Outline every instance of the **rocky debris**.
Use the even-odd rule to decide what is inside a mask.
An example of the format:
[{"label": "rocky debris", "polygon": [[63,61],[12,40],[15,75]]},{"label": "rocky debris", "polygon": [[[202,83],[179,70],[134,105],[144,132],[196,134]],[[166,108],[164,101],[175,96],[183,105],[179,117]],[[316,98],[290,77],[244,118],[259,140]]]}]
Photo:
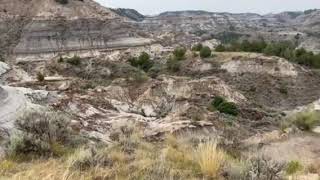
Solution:
[{"label": "rocky debris", "polygon": [[210,39],[212,40],[207,40],[203,42],[202,43],[203,46],[207,46],[211,49],[215,49],[220,43],[221,45],[221,42],[215,39]]},{"label": "rocky debris", "polygon": [[227,84],[242,93],[248,100],[250,102],[269,108],[285,111],[289,111],[298,107],[307,105],[314,102],[319,99],[320,93],[318,84],[319,80],[319,75],[316,71],[302,67],[296,64],[291,63],[281,58],[273,57],[267,57],[260,54],[250,53],[218,53],[213,60],[221,65],[214,65],[226,71],[215,71],[214,74],[223,80]]},{"label": "rocky debris", "polygon": [[72,84],[68,81],[64,82],[58,87],[59,92],[60,91],[65,91],[69,89],[71,85]]},{"label": "rocky debris", "polygon": [[[275,128],[279,124],[281,108],[290,109],[298,104],[302,105],[316,97],[319,97],[316,83],[317,75],[312,71],[290,63],[282,59],[273,57],[265,57],[260,54],[240,53],[217,53],[215,57],[203,60],[199,58],[188,58],[182,62],[182,71],[175,75],[163,74],[154,79],[150,78],[140,83],[129,83],[130,75],[132,67],[124,64],[123,60],[114,64],[107,59],[89,58],[82,59],[81,66],[70,66],[66,63],[60,63],[46,67],[52,71],[54,67],[61,70],[51,72],[55,74],[73,78],[71,86],[67,86],[69,80],[65,82],[62,81],[56,84],[56,88],[52,88],[53,84],[46,84],[47,88],[65,90],[66,96],[59,100],[57,106],[61,110],[66,111],[74,116],[78,122],[76,127],[88,132],[95,131],[102,134],[107,133],[113,128],[131,122],[141,123],[145,127],[150,127],[153,122],[159,127],[165,124],[172,124],[181,127],[179,122],[190,122],[189,127],[195,122],[211,122],[216,126],[219,121],[230,118],[226,116],[221,116],[216,112],[209,111],[210,102],[217,96],[221,96],[234,103],[240,108],[241,113],[236,119],[240,123],[239,127],[251,131],[247,134],[253,135],[257,132],[265,132]],[[244,72],[239,68],[234,68],[242,72],[230,72],[221,68],[225,64],[239,61],[245,63],[252,64],[253,68],[244,67]],[[299,85],[315,95],[307,98],[294,93],[302,91],[294,88]],[[85,89],[86,83],[98,80],[101,84]],[[282,94],[279,89],[283,83],[287,84],[287,94]],[[158,128],[151,128],[150,132],[158,132]],[[117,56],[122,57],[123,51],[119,51]],[[88,81],[78,80],[78,78],[87,78]],[[262,90],[251,89],[253,86]],[[278,71],[271,72],[275,69],[282,69]],[[261,70],[254,70],[257,66]],[[82,77],[85,69],[86,75]],[[107,83],[102,84],[106,79]]]},{"label": "rocky debris", "polygon": [[108,135],[112,129],[117,129],[130,123],[137,124],[144,130],[145,136],[149,137],[156,136],[162,136],[165,132],[174,133],[189,129],[194,130],[205,128],[213,128],[214,125],[213,120],[219,121],[215,113],[208,111],[208,105],[215,96],[224,96],[230,101],[234,102],[240,105],[246,102],[246,98],[241,94],[226,84],[218,78],[213,76],[197,79],[185,77],[162,75],[155,79],[153,79],[148,82],[132,87],[118,79],[114,80],[108,87],[99,86],[94,89],[89,90],[84,94],[71,94],[67,91],[67,96],[59,100],[56,107],[74,116],[74,128],[95,139],[103,138],[102,141],[108,142]]},{"label": "rocky debris", "polygon": [[310,111],[320,111],[320,99],[317,100],[309,104],[302,106],[297,107],[293,110],[287,112],[287,114],[291,114],[295,113],[309,110]]},{"label": "rocky debris", "polygon": [[0,90],[0,123],[1,121],[0,127],[1,131],[11,131],[14,127],[14,121],[20,116],[28,109],[37,108],[42,107],[39,105],[35,104],[36,102],[41,101],[48,98],[49,97],[49,93],[44,91],[34,91],[30,89],[23,88],[19,88],[6,86],[2,86]]},{"label": "rocky debris", "polygon": [[148,137],[155,137],[160,136],[167,133],[173,134],[177,133],[182,132],[185,130],[189,130],[191,131],[195,130],[200,129],[210,128],[212,132],[216,131],[213,126],[213,124],[207,121],[199,121],[195,122],[189,121],[176,121],[178,122],[163,123],[159,123],[153,122],[149,123],[149,127],[145,130],[145,136]]},{"label": "rocky debris", "polygon": [[7,72],[10,68],[8,65],[3,62],[0,61],[0,76]]},{"label": "rocky debris", "polygon": [[247,100],[242,94],[231,88],[218,78],[216,77],[207,77],[197,80],[186,77],[160,76],[159,81],[151,82],[138,97],[131,97],[128,89],[118,86],[110,86],[105,89],[106,93],[105,99],[106,98],[110,99],[111,104],[120,111],[131,112],[138,112],[143,115],[149,117],[161,117],[171,112],[180,113],[186,110],[189,105],[186,101],[199,101],[205,105],[212,98],[218,95],[226,97],[230,101],[238,103],[243,103]]},{"label": "rocky debris", "polygon": [[257,58],[251,60],[247,59],[237,60],[236,59],[232,61],[224,63],[221,67],[221,68],[226,70],[231,73],[239,73],[237,74],[246,73],[267,74],[269,74],[273,76],[284,77],[290,77],[295,78],[298,74],[297,70],[295,69],[295,65],[283,59],[276,58],[274,57],[269,57],[271,58],[264,57],[263,59]]}]

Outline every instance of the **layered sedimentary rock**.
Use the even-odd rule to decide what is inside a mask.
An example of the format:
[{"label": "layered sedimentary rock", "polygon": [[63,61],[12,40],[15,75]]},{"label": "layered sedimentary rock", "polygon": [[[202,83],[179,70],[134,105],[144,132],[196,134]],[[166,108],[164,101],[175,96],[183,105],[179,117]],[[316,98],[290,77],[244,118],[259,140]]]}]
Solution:
[{"label": "layered sedimentary rock", "polygon": [[250,38],[262,37],[267,40],[294,40],[296,37],[300,46],[316,52],[320,48],[318,28],[319,29],[320,10],[314,10],[303,12],[286,12],[278,14],[274,14],[262,15],[250,13],[235,14],[227,13],[214,13],[202,11],[194,11],[166,12],[156,16],[145,16],[134,10],[128,9],[112,9],[103,7],[91,0],[69,0],[68,4],[60,4],[53,0],[1,0],[0,17],[0,47],[2,54],[6,53],[18,55],[68,52],[75,51],[85,51],[148,45],[156,41],[166,46],[170,46],[178,43],[186,45],[190,45],[198,41],[219,38],[219,33],[226,32],[233,32],[241,37]]},{"label": "layered sedimentary rock", "polygon": [[58,19],[54,20],[34,20],[24,28],[20,41],[14,49],[14,53],[19,54],[42,53],[83,50],[100,49],[120,47],[127,47],[151,43],[150,39],[142,39],[135,36],[134,31],[130,26],[122,23],[120,19],[107,20],[89,19],[66,20],[62,19]]},{"label": "layered sedimentary rock", "polygon": [[113,48],[138,46],[145,45],[152,43],[150,39],[143,38],[136,34],[136,30],[130,24],[128,18],[119,15],[112,10],[103,7],[90,0],[81,1],[77,0],[70,0],[68,4],[64,5],[58,3],[54,0],[33,0],[29,1],[17,0],[12,1],[2,0],[1,4],[0,23],[0,37],[3,49],[6,47],[6,52],[16,55],[40,54],[76,51],[83,51]]}]

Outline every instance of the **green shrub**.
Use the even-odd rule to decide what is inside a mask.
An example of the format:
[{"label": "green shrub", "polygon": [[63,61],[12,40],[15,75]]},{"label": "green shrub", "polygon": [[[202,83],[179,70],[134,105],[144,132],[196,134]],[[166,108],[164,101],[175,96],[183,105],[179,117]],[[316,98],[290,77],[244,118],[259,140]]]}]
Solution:
[{"label": "green shrub", "polygon": [[243,35],[244,34],[241,34],[233,32],[227,31],[223,31],[225,32],[221,32],[213,36],[213,38],[220,40],[222,43],[226,44],[238,41]]},{"label": "green shrub", "polygon": [[298,161],[292,161],[288,163],[286,168],[285,170],[288,175],[292,175],[297,173],[303,170],[303,165]]},{"label": "green shrub", "polygon": [[[59,144],[64,144],[70,140],[71,132],[69,128],[69,122],[66,117],[58,113],[54,112],[30,111],[32,112],[27,112],[22,116],[16,120],[15,125],[18,131],[13,135],[11,137],[8,146],[8,156],[22,156],[26,155],[47,156],[58,156],[61,151],[61,148],[58,148]],[[58,152],[55,150],[59,150]]]},{"label": "green shrub", "polygon": [[148,72],[151,67],[152,69],[153,63],[150,59],[150,57],[148,53],[144,52],[142,52],[138,58],[133,57],[128,60],[131,65],[135,67],[139,68],[146,72]]},{"label": "green shrub", "polygon": [[169,70],[171,72],[176,72],[180,71],[181,63],[182,62],[180,62],[174,58],[170,58],[167,62],[166,64],[167,68],[167,70]]},{"label": "green shrub", "polygon": [[241,42],[233,42],[228,45],[229,46],[219,45],[216,49],[216,51],[236,51],[251,52],[264,53],[265,55],[272,56],[276,56],[281,57],[293,62],[303,65],[315,68],[320,68],[320,54],[315,54],[312,52],[308,51],[303,48],[296,49],[296,45],[294,43],[290,41],[274,42],[267,43],[263,40],[257,41],[253,41],[251,42],[247,40],[245,40]]},{"label": "green shrub", "polygon": [[211,49],[207,46],[206,46],[202,48],[200,52],[200,57],[202,58],[206,58],[210,57],[212,52]]},{"label": "green shrub", "polygon": [[54,0],[58,3],[63,4],[68,4],[68,0]]},{"label": "green shrub", "polygon": [[212,104],[213,107],[217,108],[221,103],[225,102],[225,99],[223,97],[219,96],[218,96],[216,97],[215,97],[211,104]]},{"label": "green shrub", "polygon": [[200,43],[197,44],[192,47],[192,51],[201,51],[201,50],[203,47],[204,46]]},{"label": "green shrub", "polygon": [[64,59],[61,55],[58,60],[58,63],[63,63],[64,61]]},{"label": "green shrub", "polygon": [[234,103],[230,102],[227,102],[223,97],[217,96],[211,103],[212,107],[213,107],[217,110],[222,113],[231,115],[236,116],[238,115],[239,111],[237,107]]},{"label": "green shrub", "polygon": [[138,71],[136,72],[131,74],[129,79],[132,83],[136,84],[140,84],[145,82],[149,79],[148,78],[147,74],[142,71]]},{"label": "green shrub", "polygon": [[216,53],[217,52],[222,52],[226,51],[226,47],[224,45],[220,44],[215,48]]},{"label": "green shrub", "polygon": [[298,127],[299,129],[308,131],[311,130],[318,125],[320,125],[320,113],[316,111],[306,111],[304,112],[300,112],[293,115],[289,117],[288,121],[289,125],[292,124]]},{"label": "green shrub", "polygon": [[198,57],[200,55],[196,52],[193,52],[192,55],[194,58]]},{"label": "green shrub", "polygon": [[306,15],[308,15],[318,10],[319,9],[308,9],[310,10],[305,10],[304,13]]},{"label": "green shrub", "polygon": [[279,88],[279,92],[282,94],[287,95],[288,93],[288,88],[284,85],[283,85]]},{"label": "green shrub", "polygon": [[77,66],[81,64],[81,58],[78,56],[75,55],[71,58],[67,58],[66,61],[67,63],[72,65]]},{"label": "green shrub", "polygon": [[186,49],[187,48],[181,47],[177,47],[174,51],[173,53],[175,60],[179,60],[177,61],[184,60],[185,59]]},{"label": "green shrub", "polygon": [[239,112],[236,105],[234,103],[228,102],[224,102],[220,104],[217,109],[222,113],[227,114],[234,115],[232,116],[237,116]]},{"label": "green shrub", "polygon": [[156,65],[155,65],[151,68],[149,69],[148,74],[151,78],[155,78],[159,75],[162,70],[162,65],[158,64]]},{"label": "green shrub", "polygon": [[43,75],[41,72],[38,72],[37,75],[37,79],[39,82],[43,82],[45,79],[44,73]]},{"label": "green shrub", "polygon": [[1,62],[5,62],[5,60],[4,56],[0,54],[0,60]]}]

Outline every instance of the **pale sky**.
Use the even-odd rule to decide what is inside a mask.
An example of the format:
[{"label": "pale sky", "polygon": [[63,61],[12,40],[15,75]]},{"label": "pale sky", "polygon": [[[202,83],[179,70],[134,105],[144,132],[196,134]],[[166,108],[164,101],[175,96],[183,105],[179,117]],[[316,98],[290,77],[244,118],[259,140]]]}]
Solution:
[{"label": "pale sky", "polygon": [[227,12],[238,13],[249,12],[262,14],[282,12],[283,11],[296,11],[310,9],[320,8],[320,0],[95,0],[106,7],[123,8],[130,8],[138,10],[141,13],[147,15],[152,15],[167,11],[190,10],[204,10],[214,12]]}]

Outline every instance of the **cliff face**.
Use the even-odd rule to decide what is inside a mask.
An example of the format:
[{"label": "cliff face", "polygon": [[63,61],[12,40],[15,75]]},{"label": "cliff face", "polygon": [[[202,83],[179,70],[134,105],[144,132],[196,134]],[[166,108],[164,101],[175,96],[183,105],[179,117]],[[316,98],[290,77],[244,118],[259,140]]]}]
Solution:
[{"label": "cliff face", "polygon": [[[129,46],[136,44],[128,42],[123,44],[123,41],[130,39],[134,40],[135,34],[134,29],[129,25],[119,19],[108,20],[88,19],[64,20],[66,19],[57,19],[53,20],[34,20],[26,26],[24,28],[20,41],[14,49],[14,53],[19,54],[48,53],[52,52],[71,51],[99,49],[109,48],[121,46]],[[144,40],[140,43],[143,44]]]},{"label": "cliff face", "polygon": [[75,51],[85,51],[105,49],[148,45],[155,41],[162,43],[164,45],[180,44],[189,45],[199,41],[215,38],[219,33],[226,32],[233,32],[248,37],[263,37],[268,40],[282,40],[293,39],[297,34],[301,34],[300,45],[314,51],[320,49],[319,45],[320,11],[316,10],[305,12],[286,12],[278,14],[261,15],[249,13],[238,14],[224,13],[215,13],[200,11],[167,12],[156,16],[148,17],[142,15],[135,10],[127,9],[111,9],[103,7],[91,0],[69,0],[69,3],[64,5],[58,3],[54,0],[0,0],[0,54],[6,54],[23,55],[32,54],[55,53]]},{"label": "cliff face", "polygon": [[299,42],[301,46],[314,51],[318,51],[320,48],[320,43],[319,39],[320,35],[318,31],[320,28],[320,10],[311,10],[313,11],[299,12],[285,12],[277,14],[272,14],[262,15],[250,13],[233,14],[229,13],[215,13],[203,11],[192,11],[166,12],[157,16],[147,17],[140,23],[140,26],[149,31],[153,32],[156,36],[161,37],[166,36],[170,40],[183,44],[190,43],[201,40],[209,39],[215,37],[220,33],[225,32],[232,32],[242,36],[255,38],[258,37],[262,37],[268,40],[294,40],[298,34],[300,37]]},{"label": "cliff face", "polygon": [[152,43],[149,39],[142,39],[137,35],[136,31],[129,22],[130,20],[126,17],[122,16],[110,9],[105,8],[90,0],[78,1],[80,0],[69,0],[69,4],[63,5],[58,3],[54,0],[1,0],[2,10],[0,16],[0,30],[1,49],[8,53],[16,55],[37,54],[67,52],[73,51],[102,49],[120,47],[126,47],[143,45]]}]

